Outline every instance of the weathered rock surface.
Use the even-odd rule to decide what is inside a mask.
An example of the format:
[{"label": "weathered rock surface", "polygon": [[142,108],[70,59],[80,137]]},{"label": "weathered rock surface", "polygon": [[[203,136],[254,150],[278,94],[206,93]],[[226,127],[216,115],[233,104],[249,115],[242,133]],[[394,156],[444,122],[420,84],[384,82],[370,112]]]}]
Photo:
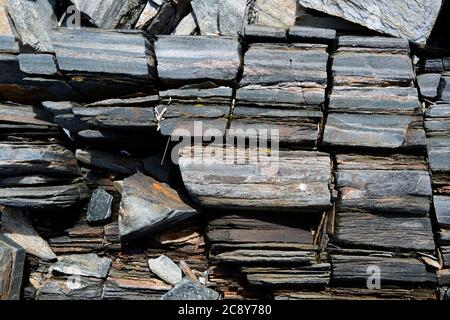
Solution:
[{"label": "weathered rock surface", "polygon": [[24,270],[25,256],[26,254],[24,250],[12,241],[0,234],[0,300],[19,300],[20,298],[23,275]]},{"label": "weathered rock surface", "polygon": [[101,189],[98,189],[93,192],[88,206],[86,218],[88,223],[92,225],[100,225],[105,224],[111,220],[112,210],[112,205],[113,197],[107,192]]},{"label": "weathered rock surface", "polygon": [[163,227],[167,227],[192,217],[198,212],[181,199],[177,192],[166,185],[158,182],[151,178],[139,173],[124,180],[123,184],[122,199],[120,206],[119,226],[121,239],[125,241],[159,230]]},{"label": "weathered rock surface", "polygon": [[182,272],[180,268],[169,258],[167,256],[161,255],[160,257],[153,259],[148,259],[148,263],[150,270],[160,278],[171,285],[175,285],[181,281],[182,281]]},{"label": "weathered rock surface", "polygon": [[331,15],[343,18],[352,22],[360,24],[370,29],[395,36],[404,38],[421,45],[425,45],[439,14],[442,4],[441,0],[412,1],[403,0],[391,1],[387,0],[377,1],[371,1],[355,0],[351,1],[341,0],[299,0],[300,5],[309,8],[324,12]]},{"label": "weathered rock surface", "polygon": [[276,27],[289,27],[295,25],[298,12],[298,0],[252,0],[249,2],[248,17],[249,23]]},{"label": "weathered rock surface", "polygon": [[221,37],[222,38],[203,36],[199,37],[179,36],[159,36],[155,44],[155,50],[158,66],[158,75],[161,81],[166,85],[172,87],[178,87],[186,84],[193,83],[212,82],[216,84],[231,84],[235,82],[240,66],[240,45],[237,38]]},{"label": "weathered rock surface", "polygon": [[114,172],[128,175],[135,173],[142,169],[142,165],[141,161],[133,158],[120,155],[114,155],[100,151],[94,150],[77,150],[76,153],[77,160],[81,162],[90,166],[102,168]]},{"label": "weathered rock surface", "polygon": [[22,211],[9,208],[3,208],[1,215],[1,226],[0,233],[4,236],[22,247],[26,252],[39,258],[48,261],[56,260],[56,256],[47,242],[40,236],[31,223],[28,217]]},{"label": "weathered rock surface", "polygon": [[182,177],[188,191],[202,206],[216,208],[229,208],[271,210],[292,210],[310,212],[321,212],[330,206],[330,194],[328,184],[330,177],[330,159],[327,154],[311,152],[293,151],[281,151],[278,157],[271,157],[260,150],[252,149],[248,150],[231,147],[227,147],[219,157],[213,155],[209,149],[196,146],[181,149],[181,157],[179,161]]},{"label": "weathered rock surface", "polygon": [[53,52],[53,49],[51,37],[51,31],[57,22],[53,12],[55,4],[55,0],[36,0],[32,1],[12,0],[8,0],[6,4],[7,10],[13,21],[21,42],[27,49],[39,52]]},{"label": "weathered rock surface", "polygon": [[177,284],[174,288],[165,294],[162,298],[162,300],[218,300],[220,295],[215,291],[204,286],[197,282],[192,282],[191,280],[185,279]]},{"label": "weathered rock surface", "polygon": [[87,16],[94,25],[102,29],[130,29],[135,24],[141,13],[146,3],[146,0],[72,0],[78,10]]},{"label": "weathered rock surface", "polygon": [[14,35],[13,28],[10,22],[6,11],[4,7],[0,6],[0,52],[5,53],[19,53],[19,46]]},{"label": "weathered rock surface", "polygon": [[106,278],[108,274],[112,262],[110,258],[103,258],[99,257],[95,254],[86,254],[82,255],[71,255],[58,257],[59,261],[55,263],[50,267],[49,271],[53,273],[59,273],[69,275],[74,275],[98,278]]}]

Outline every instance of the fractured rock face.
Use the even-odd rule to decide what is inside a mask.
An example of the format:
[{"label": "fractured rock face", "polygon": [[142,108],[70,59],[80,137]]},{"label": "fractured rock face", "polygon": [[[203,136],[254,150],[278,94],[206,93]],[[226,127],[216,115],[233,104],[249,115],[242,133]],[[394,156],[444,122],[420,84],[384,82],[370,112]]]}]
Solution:
[{"label": "fractured rock face", "polygon": [[49,271],[69,275],[75,275],[88,277],[101,278],[106,278],[110,269],[112,261],[110,258],[103,258],[99,257],[95,254],[86,254],[82,255],[71,255],[59,257],[59,261],[55,263],[51,266]]},{"label": "fractured rock face", "polygon": [[364,26],[370,29],[398,37],[404,38],[421,45],[425,45],[427,40],[430,35],[441,8],[442,0],[416,0],[412,1],[408,0],[378,0],[374,1],[360,0],[299,0],[300,5],[309,8],[324,12],[331,15],[343,18],[347,20]]},{"label": "fractured rock face", "polygon": [[53,12],[55,4],[55,0],[36,0],[32,1],[14,0],[9,0],[6,5],[7,10],[13,21],[18,34],[23,46],[39,52],[52,52],[53,50],[51,38],[50,36],[51,30],[56,23],[56,19]]},{"label": "fractured rock face", "polygon": [[296,22],[298,7],[297,0],[251,0],[249,4],[248,15],[249,23],[274,27],[286,27],[293,26]]},{"label": "fractured rock face", "polygon": [[0,300],[19,300],[23,275],[23,271],[25,258],[25,252],[23,249],[13,242],[1,235],[0,236]]},{"label": "fractured rock face", "polygon": [[138,19],[146,3],[146,0],[72,0],[78,10],[87,15],[92,23],[98,27],[104,29],[113,29],[117,28],[126,29],[130,29]]},{"label": "fractured rock face", "polygon": [[111,219],[112,209],[112,205],[113,197],[107,192],[101,189],[96,189],[93,193],[90,201],[88,207],[87,216],[87,220],[89,224],[94,225],[99,225],[107,223]]},{"label": "fractured rock face", "polygon": [[122,197],[120,208],[119,225],[120,235],[123,240],[128,240],[150,232],[156,231],[162,228],[184,220],[197,214],[197,211],[183,201],[175,190],[171,189],[167,185],[160,183],[153,179],[139,173],[124,180],[123,184]]}]

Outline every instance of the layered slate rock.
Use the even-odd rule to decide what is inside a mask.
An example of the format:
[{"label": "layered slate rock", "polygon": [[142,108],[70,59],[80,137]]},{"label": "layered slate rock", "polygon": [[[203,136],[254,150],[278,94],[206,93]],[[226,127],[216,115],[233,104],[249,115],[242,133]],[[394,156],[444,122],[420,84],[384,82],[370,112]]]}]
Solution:
[{"label": "layered slate rock", "polygon": [[[358,0],[354,1],[336,0],[331,1],[319,0],[299,0],[300,5],[308,8],[324,12],[331,15],[343,18],[347,20],[364,26],[370,29],[395,36],[404,38],[421,45],[425,45],[439,14],[442,4],[442,0],[430,0],[411,3],[405,0],[389,1],[385,0],[381,1],[366,1]],[[409,19],[412,17],[418,17],[418,19]]]},{"label": "layered slate rock", "polygon": [[[89,190],[81,178],[81,172],[73,153],[60,145],[44,141],[33,144],[18,141],[18,142],[1,143],[0,170],[0,204],[11,207],[29,210],[53,210],[67,208],[78,204],[89,196]],[[38,121],[31,117],[30,121]]]},{"label": "layered slate rock", "polygon": [[167,185],[161,183],[140,173],[123,180],[122,198],[120,206],[119,227],[121,240],[127,241],[137,237],[157,231],[163,227],[167,227],[193,217],[198,212],[185,202],[176,191],[172,189]]},{"label": "layered slate rock", "polygon": [[138,19],[146,4],[145,0],[99,0],[94,1],[84,0],[72,0],[78,10],[87,16],[94,25],[102,29],[131,29]]},{"label": "layered slate rock", "polygon": [[321,108],[325,100],[325,91],[327,83],[327,69],[328,55],[326,51],[327,47],[323,45],[301,44],[288,45],[280,44],[252,44],[245,55],[243,76],[236,94],[236,98],[230,130],[230,134],[240,137],[260,135],[262,130],[268,130],[272,134],[278,134],[280,143],[299,146],[315,146],[319,137],[319,128],[322,118]]},{"label": "layered slate rock", "polygon": [[217,85],[232,84],[236,81],[236,78],[240,68],[240,45],[237,38],[227,37],[223,37],[219,38],[211,36],[192,37],[186,36],[159,36],[155,44],[155,51],[158,67],[158,75],[162,83],[170,87],[179,87],[183,85],[193,83],[212,82]]},{"label": "layered slate rock", "polygon": [[330,96],[329,111],[322,142],[324,146],[339,147],[349,147],[363,149],[411,149],[418,150],[425,149],[425,133],[423,129],[422,107],[418,98],[418,92],[412,85],[414,76],[407,42],[400,39],[388,38],[339,37],[339,48],[333,56],[332,68],[334,85]]},{"label": "layered slate rock", "polygon": [[[433,234],[429,215],[432,195],[431,180],[424,157],[402,155],[374,156],[350,154],[346,155],[338,154],[336,158],[337,166],[335,181],[338,194],[335,216],[335,223],[329,248],[333,253],[331,261],[333,268],[332,285],[341,286],[367,288],[368,267],[375,266],[381,270],[381,282],[401,288],[405,287],[431,286],[435,281],[435,274],[428,272],[423,263],[418,261],[416,257],[418,253],[427,253],[431,255],[435,249]],[[406,275],[401,278],[397,273]]]},{"label": "layered slate rock", "polygon": [[98,257],[96,254],[87,254],[83,255],[71,255],[58,257],[59,261],[55,263],[50,267],[49,271],[53,273],[57,273],[61,274],[82,276],[86,277],[101,278],[106,278],[112,263],[111,259]]},{"label": "layered slate rock", "polygon": [[162,134],[166,136],[179,137],[202,137],[206,135],[213,136],[224,136],[228,124],[232,101],[232,89],[229,87],[217,87],[219,88],[201,89],[175,89],[160,92],[161,103],[155,110],[160,117],[158,125]]},{"label": "layered slate rock", "polygon": [[25,259],[26,252],[21,247],[2,235],[0,235],[0,300],[19,300],[20,298]]},{"label": "layered slate rock", "polygon": [[208,288],[198,282],[193,282],[189,279],[185,279],[177,284],[174,288],[165,294],[161,299],[164,300],[218,300],[220,296],[218,292]]},{"label": "layered slate rock", "polygon": [[59,28],[52,31],[52,39],[59,67],[69,80],[69,84],[75,88],[90,101],[142,92],[152,92],[155,79],[155,63],[151,46],[145,37],[143,33],[135,31],[107,31],[85,28],[81,29]]},{"label": "layered slate rock", "polygon": [[[325,258],[319,254],[320,245],[323,225],[319,224],[323,216],[295,218],[291,215],[280,216],[275,219],[269,214],[262,211],[257,211],[250,213],[225,213],[211,215],[208,225],[207,236],[211,245],[210,258],[211,263],[218,268],[233,271],[235,278],[239,273],[246,281],[242,282],[231,277],[226,277],[229,283],[225,284],[220,275],[216,275],[218,288],[225,293],[226,298],[239,293],[233,289],[242,286],[247,287],[247,283],[269,293],[278,290],[289,288],[299,292],[312,289],[319,290],[324,288],[329,283],[330,275],[330,267]],[[214,282],[215,271],[211,271]]]},{"label": "layered slate rock", "polygon": [[331,167],[329,155],[323,153],[296,151],[280,151],[278,156],[267,154],[267,150],[249,149],[237,149],[232,146],[222,150],[220,146],[215,152],[213,148],[194,146],[182,148],[179,163],[184,183],[189,192],[203,207],[214,208],[233,208],[259,210],[322,212],[331,206],[330,198],[329,183]]}]

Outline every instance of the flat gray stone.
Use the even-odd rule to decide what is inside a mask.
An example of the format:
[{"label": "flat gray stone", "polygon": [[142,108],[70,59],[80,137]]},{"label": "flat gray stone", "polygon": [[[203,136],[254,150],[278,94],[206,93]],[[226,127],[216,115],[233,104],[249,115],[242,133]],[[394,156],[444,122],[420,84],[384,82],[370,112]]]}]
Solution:
[{"label": "flat gray stone", "polygon": [[354,0],[350,1],[346,0],[299,0],[299,4],[304,7],[320,11],[335,16],[340,17],[379,32],[407,39],[420,45],[425,45],[439,14],[442,4],[442,0],[425,0],[421,1],[399,0]]},{"label": "flat gray stone", "polygon": [[237,36],[238,32],[242,31],[244,26],[247,0],[219,0],[219,9],[218,14],[219,30],[221,35],[233,36]]},{"label": "flat gray stone", "polygon": [[19,53],[19,47],[14,34],[13,29],[8,18],[6,11],[4,7],[0,6],[0,52],[5,53]]},{"label": "flat gray stone", "polygon": [[7,11],[12,19],[22,44],[29,49],[39,52],[53,52],[53,48],[51,38],[51,30],[56,24],[56,17],[54,16],[53,9],[55,5],[55,0],[35,0],[31,1],[15,0],[8,0],[6,4]]},{"label": "flat gray stone", "polygon": [[298,0],[254,0],[251,7],[249,7],[248,18],[251,24],[255,24],[268,26],[275,27],[287,27],[294,26],[295,24],[298,12]]},{"label": "flat gray stone", "polygon": [[93,192],[88,206],[87,213],[87,222],[91,225],[100,225],[105,224],[110,221],[112,213],[112,205],[113,197],[107,192],[101,189],[98,189]]},{"label": "flat gray stone", "polygon": [[148,262],[149,267],[152,272],[153,273],[166,282],[170,284],[174,285],[182,281],[182,271],[171,259],[164,255],[162,255],[155,259],[149,259]]},{"label": "flat gray stone", "polygon": [[102,278],[106,278],[112,263],[112,259],[104,257],[102,258],[92,253],[90,254],[71,255],[63,256],[59,257],[59,261],[55,263],[50,267],[49,271],[53,273],[59,273],[69,275],[76,275],[89,277]]},{"label": "flat gray stone", "polygon": [[423,74],[418,76],[417,75],[417,80],[421,95],[426,98],[435,99],[438,95],[438,91],[441,79],[441,75],[439,74]]},{"label": "flat gray stone", "polygon": [[175,35],[192,35],[198,27],[197,20],[193,12],[192,12],[185,17],[184,17],[178,25],[173,33]]},{"label": "flat gray stone", "polygon": [[219,15],[219,0],[192,0],[191,5],[199,26],[201,35],[218,35],[219,33],[218,15]]},{"label": "flat gray stone", "polygon": [[50,54],[20,54],[18,57],[20,68],[21,71],[27,74],[34,75],[57,76],[58,72],[57,70],[54,56]]},{"label": "flat gray stone", "polygon": [[162,300],[219,300],[219,293],[215,291],[204,286],[198,282],[192,282],[191,280],[185,279],[177,284],[174,288],[165,294],[162,298]]}]

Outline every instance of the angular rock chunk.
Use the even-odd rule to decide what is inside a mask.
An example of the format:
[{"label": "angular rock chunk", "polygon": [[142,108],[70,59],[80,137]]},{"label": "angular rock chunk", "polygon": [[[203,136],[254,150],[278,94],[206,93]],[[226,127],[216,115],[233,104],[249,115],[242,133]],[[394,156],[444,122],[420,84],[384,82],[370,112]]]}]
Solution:
[{"label": "angular rock chunk", "polygon": [[72,1],[80,12],[84,13],[95,26],[102,29],[131,29],[139,17],[146,3],[146,0],[72,0]]},{"label": "angular rock chunk", "polygon": [[21,42],[27,49],[39,52],[53,52],[53,49],[51,37],[51,31],[57,22],[53,12],[55,4],[55,0],[36,0],[32,1],[12,0],[8,0],[6,4],[7,10],[13,21]]},{"label": "angular rock chunk", "polygon": [[59,261],[55,263],[50,267],[49,271],[53,273],[59,273],[69,275],[75,275],[89,277],[100,278],[106,278],[112,263],[112,260],[109,258],[102,258],[94,254],[86,254],[82,255],[73,255],[63,256],[59,257]]},{"label": "angular rock chunk", "polygon": [[243,78],[240,83],[241,86],[260,84],[261,85],[270,85],[278,83],[295,82],[300,82],[305,83],[312,82],[320,86],[326,86],[328,77],[327,72],[328,54],[324,45],[296,44],[291,45],[271,44],[255,44],[250,46],[249,50],[245,53]]},{"label": "angular rock chunk", "polygon": [[397,285],[411,287],[436,285],[436,278],[435,274],[427,271],[425,265],[416,259],[374,257],[364,256],[354,256],[332,255],[331,259],[333,267],[333,276],[332,281],[336,284],[351,285],[363,288],[367,288],[368,272],[370,266],[379,266],[381,273],[381,286],[392,285]]},{"label": "angular rock chunk", "polygon": [[102,279],[82,277],[76,278],[77,283],[73,283],[74,280],[68,277],[59,277],[57,278],[52,278],[45,280],[39,288],[36,296],[36,300],[73,300],[77,301],[84,300],[100,300],[102,296],[104,284]]},{"label": "angular rock chunk", "polygon": [[145,26],[147,24],[155,17],[158,12],[159,7],[163,4],[163,0],[148,0],[135,26],[136,29],[143,29]]},{"label": "angular rock chunk", "polygon": [[220,34],[228,36],[237,36],[241,32],[246,21],[245,20],[246,16],[247,0],[219,0],[219,5],[218,18]]},{"label": "angular rock chunk", "polygon": [[192,282],[191,280],[185,279],[177,284],[174,288],[165,294],[162,298],[162,300],[219,300],[219,293],[202,285],[198,282]]},{"label": "angular rock chunk", "polygon": [[87,222],[92,225],[100,225],[105,224],[110,221],[112,213],[112,205],[113,197],[107,192],[101,189],[98,189],[93,192],[88,206],[87,213]]},{"label": "angular rock chunk", "polygon": [[[442,4],[442,0],[435,0],[417,1],[412,3],[405,0],[401,0],[391,1],[387,0],[377,1],[370,1],[356,0],[352,1],[340,0],[299,0],[300,5],[304,7],[321,11],[334,16],[340,17],[355,23],[360,24],[370,29],[395,36],[404,38],[421,45],[425,45],[439,14]],[[411,19],[411,17],[416,17],[416,19]]]},{"label": "angular rock chunk", "polygon": [[179,23],[191,10],[191,0],[178,0],[174,1],[170,0],[163,0],[156,15],[149,23],[144,25],[143,28],[151,35],[167,35],[171,34],[175,29]]},{"label": "angular rock chunk", "polygon": [[442,196],[434,196],[434,204],[436,215],[437,221],[440,227],[443,228],[450,228],[450,197]]},{"label": "angular rock chunk", "polygon": [[164,136],[181,137],[202,137],[211,133],[215,133],[220,136],[224,136],[228,121],[232,100],[232,89],[227,87],[221,87],[210,89],[185,89],[160,91],[161,103],[156,109],[157,113],[164,115],[159,124],[161,132]]},{"label": "angular rock chunk", "polygon": [[289,27],[295,24],[298,12],[298,0],[250,0],[249,5],[248,20],[253,24],[264,25],[274,27]]},{"label": "angular rock chunk", "polygon": [[0,300],[20,300],[22,282],[24,267],[26,253],[23,249],[13,242],[0,234]]},{"label": "angular rock chunk", "polygon": [[180,22],[176,28],[173,33],[173,35],[178,35],[182,36],[193,35],[196,31],[198,29],[197,20],[194,14],[195,13],[190,13]]},{"label": "angular rock chunk", "polygon": [[155,259],[148,259],[148,263],[150,270],[160,278],[166,282],[170,284],[175,285],[181,281],[182,281],[182,272],[180,268],[169,258],[166,256],[162,255]]},{"label": "angular rock chunk", "polygon": [[193,11],[198,22],[199,27],[201,35],[218,35],[219,33],[218,15],[219,15],[219,0],[192,0],[191,3]]},{"label": "angular rock chunk", "polygon": [[139,173],[124,180],[123,184],[122,197],[120,208],[119,225],[120,235],[121,239],[126,241],[148,233],[154,232],[162,228],[173,225],[196,215],[197,211],[187,204],[178,194],[175,190],[171,189],[166,185],[162,184],[151,178]]},{"label": "angular rock chunk", "polygon": [[233,84],[235,81],[240,68],[240,44],[236,38],[226,37],[219,38],[204,36],[199,37],[181,36],[159,36],[155,44],[155,51],[158,64],[158,74],[161,81],[166,85],[172,87],[181,86],[185,84],[206,82],[210,81],[218,85]]},{"label": "angular rock chunk", "polygon": [[48,244],[38,233],[33,226],[26,215],[22,211],[9,208],[5,208],[1,215],[1,234],[22,247],[26,252],[44,260],[51,261],[56,260],[57,257]]},{"label": "angular rock chunk", "polygon": [[291,151],[280,151],[279,156],[270,156],[263,150],[251,149],[247,150],[233,147],[228,147],[213,156],[213,148],[193,146],[182,149],[179,164],[184,183],[190,194],[204,207],[217,208],[230,208],[287,211],[291,210],[307,212],[322,212],[330,207],[330,193],[328,185],[330,177],[330,159],[327,154],[311,152]]},{"label": "angular rock chunk", "polygon": [[433,99],[437,98],[438,94],[438,90],[440,85],[441,79],[441,75],[439,74],[425,74],[417,76],[417,80],[421,95],[426,98]]},{"label": "angular rock chunk", "polygon": [[437,173],[450,173],[450,105],[446,104],[438,104],[429,107],[426,112],[425,117],[425,127],[427,134],[428,153],[430,165],[433,175],[434,180],[438,180]]}]

